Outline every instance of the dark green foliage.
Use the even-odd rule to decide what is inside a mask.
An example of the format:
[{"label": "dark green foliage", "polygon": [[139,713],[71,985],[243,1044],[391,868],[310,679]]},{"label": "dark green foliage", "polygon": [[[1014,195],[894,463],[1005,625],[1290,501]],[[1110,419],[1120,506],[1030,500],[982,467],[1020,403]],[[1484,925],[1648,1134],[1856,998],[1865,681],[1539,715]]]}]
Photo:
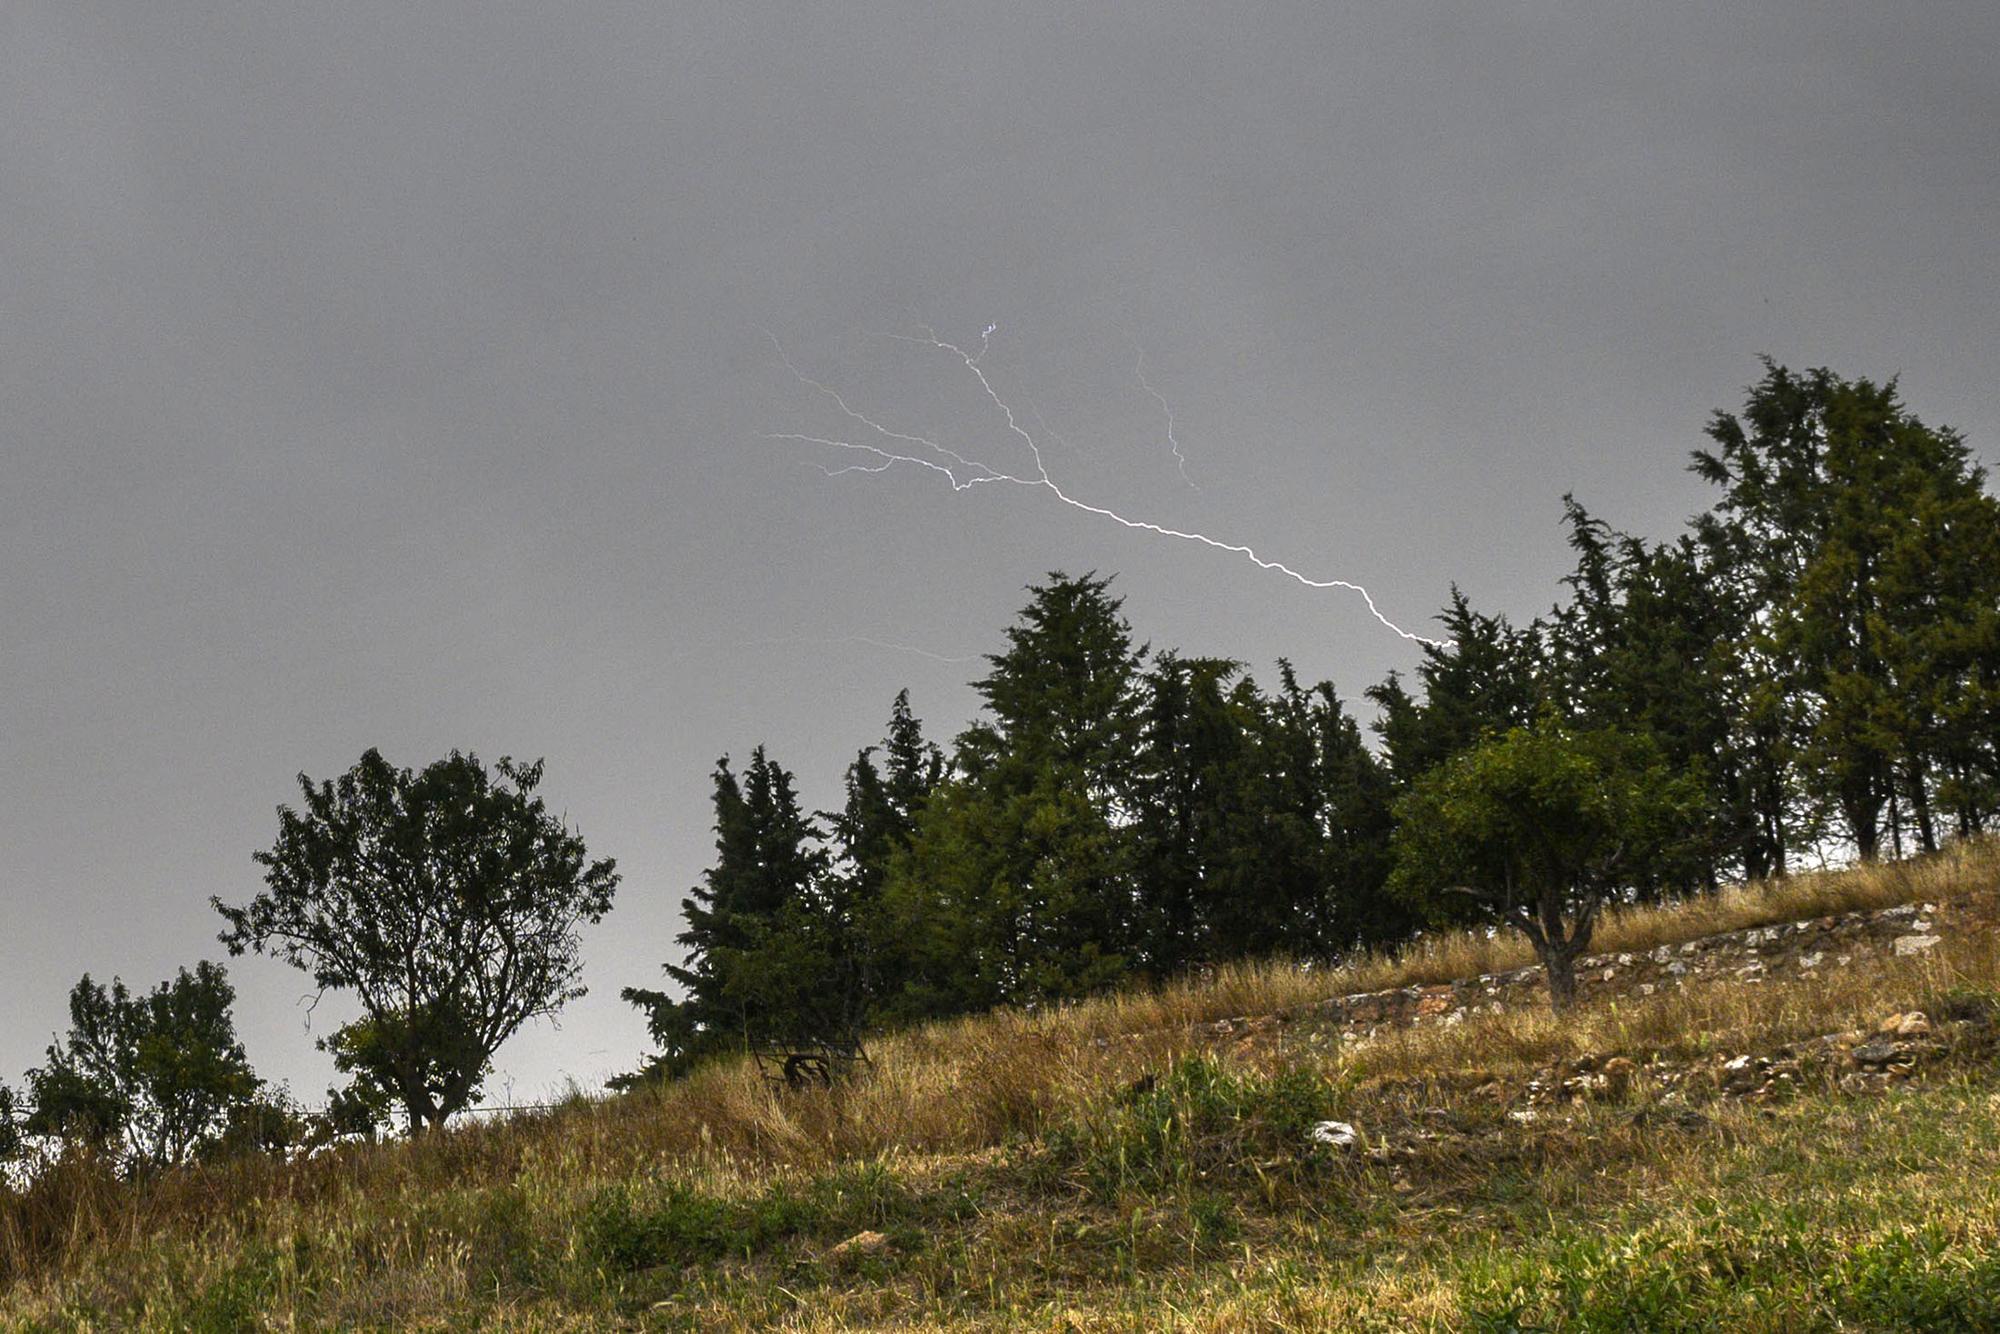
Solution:
[{"label": "dark green foliage", "polygon": [[1501,920],[1523,928],[1547,958],[1560,999],[1600,903],[1650,901],[1786,871],[1801,851],[1899,852],[1986,829],[2000,812],[2000,508],[1958,436],[1923,425],[1888,386],[1767,365],[1740,414],[1717,413],[1694,467],[1721,489],[1717,504],[1670,542],[1619,534],[1566,496],[1566,529],[1576,560],[1564,602],[1520,628],[1454,590],[1413,671],[1372,687],[1378,754],[1329,684],[1306,686],[1281,662],[1278,689],[1266,692],[1235,661],[1158,653],[1136,644],[1107,578],[1054,574],[1036,587],[976,687],[986,707],[943,761],[898,697],[888,740],[849,766],[844,807],[815,828],[790,797],[791,776],[757,758],[741,789],[726,766],[718,775],[718,867],[689,904],[682,1000],[638,990],[673,1069],[732,1033],[845,1033],[1005,1005],[1037,1006],[1236,958],[1283,954],[1320,960],[1405,939],[1425,921]]},{"label": "dark green foliage", "polygon": [[848,769],[844,809],[826,817],[837,853],[829,910],[841,925],[841,993],[854,1002],[846,1020],[851,1028],[865,1022],[905,995],[911,985],[912,953],[892,927],[883,898],[892,861],[907,852],[929,799],[945,778],[945,758],[939,747],[925,740],[905,689],[896,696],[887,738],[881,747],[862,750]]},{"label": "dark green foliage", "polygon": [[910,948],[909,981],[897,1007],[904,1018],[1077,996],[1102,988],[1129,973],[1135,941],[1131,844],[1113,818],[1132,804],[1139,724],[1135,685],[1141,657],[1105,580],[1057,575],[1036,590],[986,677],[975,684],[990,713],[959,738],[959,780],[927,803],[908,854],[893,861],[884,893],[893,930]]},{"label": "dark green foliage", "polygon": [[278,841],[255,858],[265,868],[267,889],[242,908],[213,903],[229,925],[220,938],[234,952],[269,952],[311,974],[318,987],[352,992],[364,1014],[326,1042],[343,1069],[356,1077],[356,1105],[393,1097],[414,1130],[440,1123],[475,1099],[497,1048],[524,1025],[581,994],[578,930],[607,913],[618,881],[612,860],[587,861],[584,843],[537,796],[544,766],[502,759],[491,774],[474,755],[455,752],[418,772],[395,768],[372,748],[340,779],[316,784],[301,773],[302,809],[281,808]]},{"label": "dark green foliage", "polygon": [[[1768,694],[1746,668],[1753,612],[1728,575],[1727,558],[1690,536],[1658,547],[1614,532],[1566,497],[1577,570],[1567,578],[1573,599],[1553,612],[1544,629],[1549,658],[1546,692],[1578,726],[1645,734],[1673,770],[1697,775],[1706,792],[1706,838],[1685,843],[1686,864],[1666,871],[1672,880],[1697,880],[1710,889],[1732,872],[1758,878],[1783,866],[1798,815],[1791,799],[1793,761],[1768,720]],[[1648,898],[1660,887],[1640,884],[1634,891]]]},{"label": "dark green foliage", "polygon": [[0,1082],[0,1170],[20,1157],[24,1147],[21,1123],[22,1112],[16,1094],[4,1082]]},{"label": "dark green foliage", "polygon": [[1547,718],[1488,738],[1418,780],[1398,804],[1392,890],[1434,921],[1487,921],[1523,932],[1548,970],[1552,1001],[1561,1009],[1574,997],[1574,961],[1585,951],[1601,906],[1639,884],[1658,884],[1660,869],[1677,863],[1676,847],[1698,824],[1701,797],[1691,780],[1670,770],[1646,740],[1610,731],[1577,732]]},{"label": "dark green foliage", "polygon": [[21,1126],[25,1132],[101,1148],[114,1148],[134,1171],[183,1164],[219,1143],[232,1115],[251,1102],[261,1087],[236,1036],[230,1010],[235,995],[222,966],[206,961],[141,995],[134,995],[116,978],[108,989],[85,975],[70,992],[70,1034],[47,1049],[46,1063],[27,1075],[33,1110]]},{"label": "dark green foliage", "polygon": [[307,1141],[312,1130],[312,1117],[282,1089],[263,1091],[230,1107],[221,1133],[210,1150],[211,1156],[222,1158],[258,1153],[283,1155]]},{"label": "dark green foliage", "polygon": [[811,820],[799,807],[792,776],[758,747],[740,780],[725,757],[715,770],[716,862],[681,906],[686,927],[677,939],[687,952],[687,963],[665,969],[685,993],[679,1000],[660,992],[629,987],[623,997],[647,1011],[651,1033],[662,1049],[649,1072],[679,1073],[702,1056],[754,1041],[785,1045],[834,1038],[852,1004],[839,974],[843,957],[836,918],[828,911],[830,859]]},{"label": "dark green foliage", "polygon": [[1924,849],[1936,846],[1940,804],[1962,834],[1982,829],[1995,811],[1995,708],[2000,665],[2000,504],[1984,491],[1984,474],[1957,433],[1928,427],[1902,405],[1895,382],[1846,381],[1822,368],[1797,374],[1769,362],[1740,415],[1718,413],[1708,429],[1715,448],[1695,454],[1695,469],[1724,492],[1714,511],[1697,522],[1704,541],[1727,558],[1732,594],[1754,609],[1743,652],[1757,684],[1748,691],[1751,717],[1773,744],[1798,761],[1796,784],[1867,858],[1910,835]]},{"label": "dark green foliage", "polygon": [[716,773],[717,861],[685,905],[687,962],[668,969],[681,995],[631,988],[663,1050],[650,1072],[677,1073],[702,1055],[753,1039],[794,1043],[846,1038],[872,1028],[1005,1005],[1073,999],[1134,978],[1162,979],[1194,965],[1251,955],[1327,956],[1400,937],[1413,919],[1380,890],[1388,869],[1391,781],[1329,685],[1307,688],[1281,663],[1281,691],[1267,696],[1233,663],[1159,656],[1135,645],[1106,579],[1055,575],[1037,588],[978,688],[989,708],[958,740],[952,764],[924,738],[904,692],[896,698],[887,739],[849,765],[844,807],[814,823],[798,807],[791,776],[758,751],[741,777],[725,762]]},{"label": "dark green foliage", "polygon": [[1416,676],[1422,693],[1413,697],[1394,674],[1367,695],[1383,712],[1378,726],[1389,767],[1398,784],[1407,784],[1478,741],[1485,733],[1527,723],[1534,715],[1541,697],[1541,644],[1536,630],[1513,629],[1504,617],[1475,612],[1464,594],[1454,587],[1447,607],[1439,617],[1444,642],[1425,644]]},{"label": "dark green foliage", "polygon": [[1141,952],[1151,974],[1164,977],[1198,963],[1277,954],[1322,957],[1400,936],[1403,916],[1380,892],[1386,871],[1391,785],[1328,684],[1302,689],[1289,665],[1281,663],[1281,693],[1267,697],[1233,663],[1166,656],[1157,659],[1144,682],[1135,825],[1137,893],[1147,934]]}]

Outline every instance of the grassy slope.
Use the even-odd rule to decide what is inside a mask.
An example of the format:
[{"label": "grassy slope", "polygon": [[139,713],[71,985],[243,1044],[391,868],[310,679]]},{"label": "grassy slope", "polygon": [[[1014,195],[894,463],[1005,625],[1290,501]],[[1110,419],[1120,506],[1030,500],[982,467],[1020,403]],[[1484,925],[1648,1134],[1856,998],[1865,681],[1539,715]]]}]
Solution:
[{"label": "grassy slope", "polygon": [[[1812,1074],[1795,1097],[1762,1105],[1695,1097],[1701,1115],[1667,1115],[1651,1082],[1518,1117],[1527,1081],[1587,1056],[1687,1065],[1861,1026],[1910,1007],[1976,1017],[2000,988],[2000,848],[1990,844],[1933,861],[1802,880],[1609,923],[1601,947],[1628,950],[1752,924],[1919,899],[1946,901],[1960,924],[1931,955],[1866,962],[1813,981],[1707,987],[1595,1004],[1568,1023],[1525,1009],[1327,1050],[1204,1052],[1200,1023],[1300,1006],[1329,995],[1492,970],[1523,962],[1510,943],[1448,937],[1400,960],[1371,960],[1334,973],[1247,967],[1155,994],[1116,997],[1041,1016],[1002,1015],[940,1026],[883,1043],[873,1079],[831,1095],[772,1099],[745,1067],[721,1066],[671,1089],[299,1164],[245,1163],[130,1189],[76,1165],[0,1208],[0,1323],[48,1327],[716,1327],[1325,1328],[1988,1328],[2000,1326],[2000,1083],[1990,1019],[1939,1027],[1944,1046],[1921,1079],[1887,1096],[1857,1097]],[[1331,1116],[1359,1125],[1373,1154],[1307,1147],[1306,1127]],[[875,1254],[835,1255],[834,1244],[865,1229],[887,1238]]]}]

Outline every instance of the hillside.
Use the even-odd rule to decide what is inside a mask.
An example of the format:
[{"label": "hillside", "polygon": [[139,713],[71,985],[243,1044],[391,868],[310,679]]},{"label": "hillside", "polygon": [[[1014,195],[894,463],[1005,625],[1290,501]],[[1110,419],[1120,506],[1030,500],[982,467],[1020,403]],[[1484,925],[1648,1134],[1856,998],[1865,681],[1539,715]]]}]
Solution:
[{"label": "hillside", "polygon": [[1556,1018],[1515,942],[1455,936],[1339,970],[1227,967],[1160,993],[1121,995],[1052,1013],[995,1015],[916,1031],[879,1044],[870,1073],[836,1091],[773,1095],[745,1062],[713,1067],[678,1085],[400,1145],[360,1146],[292,1165],[252,1160],[128,1188],[74,1164],[0,1204],[1,1321],[20,1328],[679,1328],[1364,1329],[1990,1329],[2000,1314],[2000,846],[1988,842],[1920,861],[1798,878],[1606,921],[1575,1013]]}]

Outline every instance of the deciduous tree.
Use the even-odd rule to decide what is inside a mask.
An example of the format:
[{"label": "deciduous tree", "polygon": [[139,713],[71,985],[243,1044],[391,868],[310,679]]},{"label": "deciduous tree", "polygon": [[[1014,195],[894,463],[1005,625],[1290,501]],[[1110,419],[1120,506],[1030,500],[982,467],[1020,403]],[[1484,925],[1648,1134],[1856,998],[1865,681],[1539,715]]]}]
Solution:
[{"label": "deciduous tree", "polygon": [[317,783],[300,774],[301,808],[279,807],[279,838],[255,860],[265,868],[266,889],[241,908],[212,901],[228,924],[220,939],[236,954],[252,949],[278,957],[309,973],[320,988],[352,993],[363,1014],[329,1041],[345,1069],[400,1104],[412,1132],[441,1123],[475,1099],[497,1048],[528,1022],[580,995],[579,930],[608,912],[619,879],[611,859],[588,860],[584,842],[538,795],[544,765],[502,758],[491,772],[473,754],[455,752],[417,772],[396,768],[372,748],[341,778]]}]

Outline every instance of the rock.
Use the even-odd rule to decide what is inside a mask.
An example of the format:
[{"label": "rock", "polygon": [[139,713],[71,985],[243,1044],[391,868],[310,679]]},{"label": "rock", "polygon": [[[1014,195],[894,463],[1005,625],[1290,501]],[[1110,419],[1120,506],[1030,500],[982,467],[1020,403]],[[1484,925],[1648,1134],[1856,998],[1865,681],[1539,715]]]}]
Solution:
[{"label": "rock", "polygon": [[1894,954],[1898,956],[1911,956],[1926,953],[1940,943],[1940,937],[1933,935],[1914,934],[1897,937],[1892,946]]},{"label": "rock", "polygon": [[1453,989],[1448,986],[1428,988],[1419,996],[1415,1012],[1418,1017],[1433,1017],[1450,1011],[1454,1005]]},{"label": "rock", "polygon": [[1877,1038],[1854,1048],[1851,1053],[1852,1058],[1857,1064],[1865,1066],[1883,1066],[1905,1054],[1907,1050],[1903,1045],[1883,1039]]},{"label": "rock", "polygon": [[1339,1121],[1325,1121],[1314,1126],[1311,1132],[1311,1142],[1340,1149],[1356,1148],[1360,1141],[1359,1133],[1353,1125]]},{"label": "rock", "polygon": [[847,1263],[861,1258],[876,1256],[887,1250],[890,1244],[888,1237],[881,1232],[869,1230],[858,1233],[833,1247],[827,1254],[827,1260],[837,1263]]}]

